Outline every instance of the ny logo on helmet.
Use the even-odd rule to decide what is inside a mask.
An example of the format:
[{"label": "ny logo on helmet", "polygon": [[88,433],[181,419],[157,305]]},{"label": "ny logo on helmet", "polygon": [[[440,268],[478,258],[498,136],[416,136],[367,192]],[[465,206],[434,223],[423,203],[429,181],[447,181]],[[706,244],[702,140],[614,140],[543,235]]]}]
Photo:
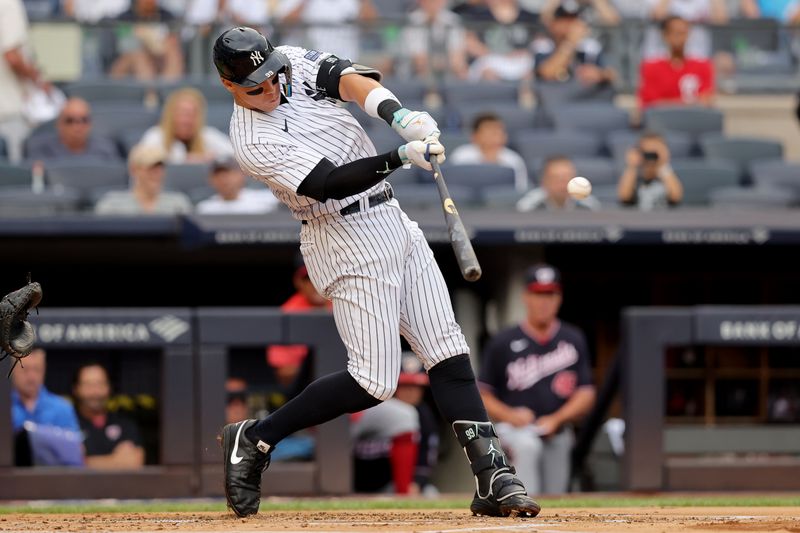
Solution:
[{"label": "ny logo on helmet", "polygon": [[251,53],[250,58],[252,60],[255,67],[264,61],[264,59],[260,51],[255,51]]}]

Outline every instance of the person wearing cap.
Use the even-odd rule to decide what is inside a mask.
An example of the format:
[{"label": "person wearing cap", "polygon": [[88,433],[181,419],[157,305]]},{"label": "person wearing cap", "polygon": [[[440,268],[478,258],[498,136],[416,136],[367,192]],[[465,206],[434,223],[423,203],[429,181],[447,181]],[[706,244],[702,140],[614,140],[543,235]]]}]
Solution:
[{"label": "person wearing cap", "polygon": [[412,352],[403,352],[397,390],[393,397],[381,404],[353,416],[351,432],[355,441],[354,452],[354,488],[356,492],[393,492],[399,494],[438,494],[438,490],[430,483],[430,477],[438,459],[439,436],[437,419],[431,408],[423,399],[430,381],[421,363]]},{"label": "person wearing cap", "polygon": [[556,8],[551,19],[546,22],[548,36],[536,38],[533,45],[536,77],[540,80],[555,82],[567,82],[574,79],[584,86],[597,86],[612,83],[616,77],[614,69],[605,66],[602,46],[599,41],[589,36],[590,28],[580,17],[582,6],[574,0],[566,0]]},{"label": "person wearing cap", "polygon": [[[570,6],[572,10],[578,9],[582,18],[592,25],[598,24],[608,26],[615,26],[621,22],[621,16],[615,4],[617,0],[574,0],[572,6]],[[563,0],[547,0],[541,11],[541,16],[542,20],[547,21],[552,20],[554,13],[563,5],[568,3]]]},{"label": "person wearing cap", "polygon": [[559,493],[567,491],[570,472],[570,456],[574,441],[573,424],[581,420],[594,406],[595,390],[592,383],[587,342],[580,328],[557,319],[562,300],[561,274],[552,266],[538,263],[525,273],[525,290],[523,298],[528,315],[518,325],[500,332],[491,339],[483,353],[479,384],[486,407],[515,462],[517,473],[532,493]]},{"label": "person wearing cap", "polygon": [[111,191],[103,195],[95,206],[95,213],[106,215],[131,215],[148,214],[159,215],[184,214],[192,211],[192,203],[182,192],[162,191],[164,175],[165,152],[160,146],[140,144],[131,149],[128,159],[128,168],[132,185],[130,190],[124,191]]},{"label": "person wearing cap", "polygon": [[211,197],[199,202],[196,209],[198,214],[264,214],[275,210],[278,205],[278,201],[268,188],[256,189],[245,189],[246,177],[235,160],[231,157],[222,157],[215,160],[212,165],[209,177],[209,183],[216,193]]}]

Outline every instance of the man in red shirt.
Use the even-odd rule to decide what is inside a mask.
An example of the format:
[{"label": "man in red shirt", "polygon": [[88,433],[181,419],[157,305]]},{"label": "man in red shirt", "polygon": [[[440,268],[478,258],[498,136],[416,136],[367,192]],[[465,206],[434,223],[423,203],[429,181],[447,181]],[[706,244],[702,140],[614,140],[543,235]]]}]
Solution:
[{"label": "man in red shirt", "polygon": [[669,57],[649,60],[642,63],[640,73],[639,99],[641,108],[645,109],[654,105],[711,105],[714,93],[714,72],[713,65],[710,60],[686,57],[684,51],[691,27],[689,22],[679,17],[669,17],[662,22],[662,35],[669,52]]}]

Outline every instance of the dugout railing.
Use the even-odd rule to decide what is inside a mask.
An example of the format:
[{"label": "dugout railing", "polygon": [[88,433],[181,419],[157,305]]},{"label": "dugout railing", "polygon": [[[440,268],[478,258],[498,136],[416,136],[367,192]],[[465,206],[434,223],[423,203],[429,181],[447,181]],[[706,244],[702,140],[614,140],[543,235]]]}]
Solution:
[{"label": "dugout railing", "polygon": [[621,385],[625,423],[625,451],[622,458],[622,488],[628,490],[787,490],[800,488],[800,426],[787,424],[731,425],[706,424],[674,425],[665,423],[667,389],[666,352],[671,347],[704,346],[737,347],[800,347],[800,306],[698,306],[694,307],[636,307],[623,310],[622,334]]},{"label": "dugout railing", "polygon": [[[133,471],[97,471],[75,467],[15,467],[14,460],[9,380],[0,379],[0,468],[0,499],[123,498],[165,498],[222,495],[222,458],[216,435],[224,423],[225,388],[228,350],[231,346],[305,343],[315,355],[313,375],[325,374],[344,367],[346,353],[329,313],[284,315],[279,309],[251,308],[190,309],[186,308],[130,309],[76,308],[46,309],[32,318],[38,333],[38,345],[48,351],[49,362],[54,364],[59,351],[70,353],[126,350],[128,354],[139,350],[160,352],[158,463]],[[311,462],[275,462],[265,475],[264,494],[342,494],[351,491],[350,446],[347,418],[341,417],[317,428],[318,447]]]}]

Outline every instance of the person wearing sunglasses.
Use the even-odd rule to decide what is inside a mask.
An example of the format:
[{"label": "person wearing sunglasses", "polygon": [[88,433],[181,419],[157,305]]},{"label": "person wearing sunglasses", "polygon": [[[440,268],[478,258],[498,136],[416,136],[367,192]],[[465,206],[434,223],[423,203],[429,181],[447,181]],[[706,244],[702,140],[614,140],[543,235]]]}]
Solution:
[{"label": "person wearing sunglasses", "polygon": [[32,160],[49,161],[58,159],[60,160],[79,157],[107,160],[121,160],[120,155],[115,145],[110,139],[92,135],[92,121],[90,104],[81,98],[69,98],[65,104],[56,122],[56,131],[32,137],[28,143],[27,158]]}]

